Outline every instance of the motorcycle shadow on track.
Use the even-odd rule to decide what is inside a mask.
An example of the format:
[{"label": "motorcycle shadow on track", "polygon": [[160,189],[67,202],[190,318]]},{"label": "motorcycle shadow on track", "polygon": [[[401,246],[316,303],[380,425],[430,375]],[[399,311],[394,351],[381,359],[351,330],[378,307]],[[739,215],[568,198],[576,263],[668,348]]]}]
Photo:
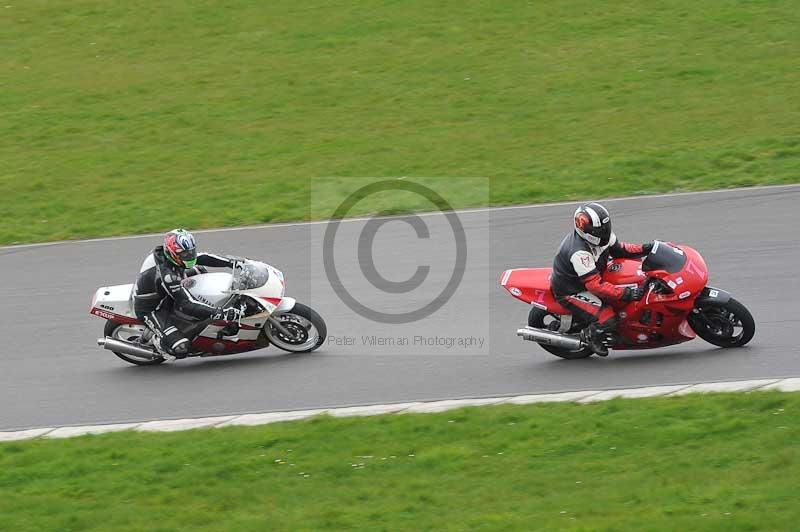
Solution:
[{"label": "motorcycle shadow on track", "polygon": [[128,375],[137,373],[150,375],[157,374],[164,375],[171,374],[176,375],[194,373],[202,373],[207,371],[222,372],[229,370],[267,368],[280,364],[288,364],[306,362],[324,354],[315,352],[303,353],[288,353],[274,352],[270,354],[254,354],[250,356],[224,357],[210,357],[202,359],[180,360],[175,363],[169,363],[152,366],[119,366],[111,369],[116,374],[123,374]]},{"label": "motorcycle shadow on track", "polygon": [[[569,360],[552,358],[542,362],[547,365],[548,370],[562,370],[566,372],[574,373],[576,365],[597,367],[622,366],[646,366],[657,369],[659,365],[681,362],[689,362],[693,360],[728,359],[735,355],[729,350],[713,347],[701,350],[693,349],[672,350],[660,352],[630,352],[616,354],[612,352],[608,357],[600,357],[594,356],[581,359]],[[736,355],[746,355],[750,348],[746,346],[737,349]]]}]

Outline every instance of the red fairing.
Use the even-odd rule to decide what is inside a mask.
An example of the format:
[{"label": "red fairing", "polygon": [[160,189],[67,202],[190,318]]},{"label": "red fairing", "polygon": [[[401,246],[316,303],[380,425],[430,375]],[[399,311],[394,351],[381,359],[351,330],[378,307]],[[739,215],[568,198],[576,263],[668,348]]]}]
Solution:
[{"label": "red fairing", "polygon": [[[687,316],[692,312],[696,298],[706,286],[708,278],[708,269],[701,255],[690,246],[669,244],[680,249],[686,256],[685,266],[678,272],[655,270],[642,272],[642,260],[620,257],[610,262],[601,279],[597,274],[589,275],[584,281],[586,288],[611,303],[602,310],[607,314],[616,312],[619,319],[616,344],[611,346],[614,350],[645,349],[677,344],[690,340],[696,336],[687,321]],[[515,297],[527,303],[539,306],[554,314],[566,314],[570,313],[556,303],[550,291],[550,268],[507,269],[500,278],[501,285]],[[658,279],[669,289],[656,291],[651,288],[640,301],[621,302],[613,301],[624,293],[624,287],[617,285],[641,285],[649,278]],[[626,247],[626,251],[634,251],[641,246],[631,245]],[[596,312],[597,307],[587,308],[587,312]]]},{"label": "red fairing", "polygon": [[[212,325],[221,327],[225,327],[235,322],[229,322],[222,320],[216,320],[210,323]],[[247,329],[252,330],[256,330],[261,327],[256,327],[251,325],[245,324],[240,324],[240,329],[247,330]]]},{"label": "red fairing", "polygon": [[507,270],[503,273],[500,280],[502,286],[514,297],[529,304],[533,304],[557,314],[570,314],[570,311],[557,302],[550,289],[550,276],[553,270],[549,268],[522,268]]},{"label": "red fairing", "polygon": [[624,293],[624,289],[618,286],[604,281],[598,273],[594,273],[587,278],[583,280],[587,290],[604,300],[620,300]]},{"label": "red fairing", "polygon": [[619,258],[610,262],[602,275],[604,281],[616,285],[638,285],[647,278],[641,268],[643,264],[638,260],[634,260]]},{"label": "red fairing", "polygon": [[233,341],[221,339],[214,339],[202,336],[198,336],[192,342],[194,347],[198,348],[207,353],[216,354],[226,354],[243,352],[255,349],[256,341],[246,340]]}]

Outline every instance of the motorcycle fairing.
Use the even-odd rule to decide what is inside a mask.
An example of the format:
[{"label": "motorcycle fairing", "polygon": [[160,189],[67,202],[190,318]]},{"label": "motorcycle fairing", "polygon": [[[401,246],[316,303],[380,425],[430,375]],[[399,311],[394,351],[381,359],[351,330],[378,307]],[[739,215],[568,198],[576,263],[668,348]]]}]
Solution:
[{"label": "motorcycle fairing", "polygon": [[[635,259],[615,259],[610,261],[602,279],[613,284],[642,286],[648,278],[659,279],[672,293],[656,293],[652,286],[641,301],[609,303],[621,317],[618,331],[619,343],[611,347],[618,350],[651,348],[677,344],[693,339],[695,335],[685,318],[695,305],[695,300],[703,294],[708,277],[707,266],[697,251],[687,246],[672,246],[687,256],[682,270],[672,273],[663,270],[641,271],[642,261]],[[571,313],[558,303],[552,295],[550,281],[552,268],[524,268],[505,270],[499,282],[513,297],[546,310],[551,313],[563,315]],[[719,291],[719,297],[725,296]]]},{"label": "motorcycle fairing", "polygon": [[90,314],[106,319],[129,325],[136,324],[142,325],[142,321],[138,320],[132,310],[131,297],[133,288],[133,284],[109,286],[99,288],[94,294],[91,305]]},{"label": "motorcycle fairing", "polygon": [[731,294],[721,289],[708,286],[706,286],[695,301],[695,306],[725,306],[733,296]]},{"label": "motorcycle fairing", "polygon": [[[193,341],[193,346],[198,350],[211,354],[230,354],[257,349],[263,340],[260,336],[267,319],[272,313],[291,310],[295,303],[293,298],[284,297],[285,285],[283,273],[273,267],[263,264],[270,272],[269,281],[263,286],[246,290],[231,290],[231,273],[217,272],[200,274],[187,278],[187,289],[197,298],[212,305],[220,305],[228,300],[234,293],[246,296],[256,303],[262,311],[242,318],[238,334],[230,337],[222,336],[223,330],[231,324],[218,320],[209,323]],[[144,325],[133,313],[132,296],[133,284],[125,284],[98,288],[92,300],[90,314],[120,323],[134,325]]]},{"label": "motorcycle fairing", "polygon": [[557,302],[550,288],[550,277],[552,273],[552,268],[523,268],[506,270],[501,276],[500,283],[512,296],[525,302],[556,314],[570,314],[570,311]]}]

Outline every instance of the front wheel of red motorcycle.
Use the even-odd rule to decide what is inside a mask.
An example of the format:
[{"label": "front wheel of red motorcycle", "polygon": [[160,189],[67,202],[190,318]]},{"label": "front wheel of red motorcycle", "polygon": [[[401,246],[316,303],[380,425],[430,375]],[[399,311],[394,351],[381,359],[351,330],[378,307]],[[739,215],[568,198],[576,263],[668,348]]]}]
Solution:
[{"label": "front wheel of red motorcycle", "polygon": [[720,306],[708,306],[695,308],[689,316],[688,321],[693,330],[704,340],[716,346],[725,348],[745,346],[755,335],[755,323],[753,317],[746,307],[732,297],[728,302]]}]

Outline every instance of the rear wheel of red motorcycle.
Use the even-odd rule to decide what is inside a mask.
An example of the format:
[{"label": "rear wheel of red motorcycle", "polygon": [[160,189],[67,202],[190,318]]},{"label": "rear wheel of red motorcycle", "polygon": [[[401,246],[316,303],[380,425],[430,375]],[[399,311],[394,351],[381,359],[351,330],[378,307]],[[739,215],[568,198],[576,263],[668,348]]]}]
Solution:
[{"label": "rear wheel of red motorcycle", "polygon": [[[532,306],[528,318],[528,325],[531,327],[546,329],[551,329],[551,323],[556,323],[560,324],[560,316],[550,313],[545,310]],[[565,359],[578,359],[590,357],[593,353],[591,349],[587,347],[577,350],[572,351],[548,345],[538,344],[544,349],[552,354]]]},{"label": "rear wheel of red motorcycle", "polygon": [[688,316],[688,320],[691,327],[702,339],[714,345],[725,348],[745,346],[753,337],[755,332],[755,321],[746,307],[732,297],[724,306],[710,306],[698,308]]}]

